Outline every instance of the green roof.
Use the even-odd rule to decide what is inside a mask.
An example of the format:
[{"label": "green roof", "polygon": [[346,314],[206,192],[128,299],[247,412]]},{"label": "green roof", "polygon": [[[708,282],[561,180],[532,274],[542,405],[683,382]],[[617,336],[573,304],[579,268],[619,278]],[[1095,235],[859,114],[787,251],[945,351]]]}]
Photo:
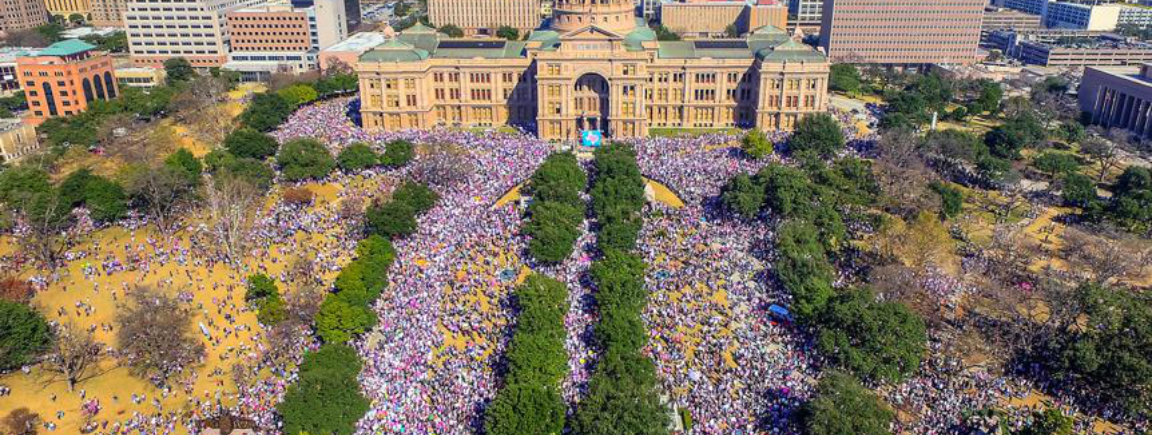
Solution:
[{"label": "green roof", "polygon": [[93,50],[98,47],[78,39],[70,39],[55,43],[37,53],[40,56],[67,56]]},{"label": "green roof", "polygon": [[386,41],[372,50],[361,55],[360,60],[365,61],[388,62],[407,62],[424,60],[429,57],[428,51],[417,48],[410,44],[394,38]]},{"label": "green roof", "polygon": [[407,34],[437,33],[437,30],[424,24],[420,22],[416,22],[413,26],[406,29],[400,33]]}]

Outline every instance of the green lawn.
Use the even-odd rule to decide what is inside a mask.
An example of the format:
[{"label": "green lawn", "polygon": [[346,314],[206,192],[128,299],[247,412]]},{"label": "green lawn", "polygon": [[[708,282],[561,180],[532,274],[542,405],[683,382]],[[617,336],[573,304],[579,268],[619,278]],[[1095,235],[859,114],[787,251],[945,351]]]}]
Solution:
[{"label": "green lawn", "polygon": [[719,134],[740,135],[744,134],[744,130],[737,128],[702,128],[666,127],[664,128],[649,128],[649,137],[667,137],[690,136],[696,136],[708,134]]}]

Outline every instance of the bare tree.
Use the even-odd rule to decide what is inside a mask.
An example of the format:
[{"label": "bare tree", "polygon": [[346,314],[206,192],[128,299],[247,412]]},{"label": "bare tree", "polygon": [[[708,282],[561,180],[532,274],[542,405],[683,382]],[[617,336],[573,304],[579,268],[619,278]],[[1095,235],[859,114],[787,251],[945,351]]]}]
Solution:
[{"label": "bare tree", "polygon": [[937,178],[928,166],[918,150],[919,138],[909,130],[898,129],[887,132],[878,142],[876,164],[878,181],[885,194],[892,199],[891,206],[899,211],[901,215],[909,216],[920,210],[927,208],[932,197],[927,191],[928,184]]},{"label": "bare tree", "polygon": [[988,263],[988,272],[998,277],[1001,281],[1010,282],[1014,281],[1016,276],[1026,269],[1031,260],[1036,257],[1035,247],[1031,244],[1024,225],[998,224],[993,229],[992,241],[984,252],[984,256]]},{"label": "bare tree", "polygon": [[251,235],[251,230],[256,219],[256,212],[262,196],[259,189],[245,179],[221,173],[206,184],[208,210],[210,215],[210,226],[218,247],[230,262],[237,264],[243,259],[245,250]]},{"label": "bare tree", "polygon": [[18,240],[22,248],[49,269],[55,269],[63,253],[72,243],[80,230],[73,226],[74,221],[70,213],[70,207],[60,198],[56,188],[52,190],[27,196],[23,203],[14,207],[18,212]]},{"label": "bare tree", "polygon": [[89,378],[91,375],[90,371],[99,360],[102,346],[94,340],[92,332],[84,331],[72,324],[58,326],[56,330],[56,339],[46,359],[46,370],[62,375],[68,383],[69,391],[73,391],[77,383]]},{"label": "bare tree", "polygon": [[151,287],[139,287],[130,294],[130,304],[121,309],[117,317],[118,330],[117,337],[120,354],[124,361],[131,366],[135,374],[151,378],[159,385],[166,383],[168,378],[183,371],[190,365],[202,358],[205,352],[203,343],[193,334],[191,311],[177,300]]},{"label": "bare tree", "polygon": [[194,193],[194,186],[189,183],[187,177],[172,168],[165,165],[151,165],[140,167],[127,177],[126,189],[140,208],[144,209],[162,233],[169,233],[175,229],[177,223],[176,212],[188,204]]},{"label": "bare tree", "polygon": [[231,86],[224,77],[199,76],[173,98],[171,105],[175,112],[176,118],[195,127],[194,132],[203,140],[210,143],[220,143],[235,126],[234,118],[226,105],[222,103],[227,101]]},{"label": "bare tree", "polygon": [[341,201],[339,211],[340,220],[344,225],[346,231],[351,232],[357,231],[363,227],[363,220],[365,209],[365,204],[363,198],[358,196],[350,196],[345,198]]},{"label": "bare tree", "polygon": [[1094,136],[1086,139],[1081,145],[1081,152],[1091,158],[1099,167],[1097,182],[1103,182],[1106,176],[1120,161],[1120,157],[1117,146],[1114,142],[1098,137]]},{"label": "bare tree", "polygon": [[451,186],[464,181],[472,174],[475,168],[469,157],[469,151],[461,146],[453,144],[420,145],[416,150],[416,158],[411,170],[412,177],[422,183],[432,185]]},{"label": "bare tree", "polygon": [[1090,232],[1077,227],[1069,227],[1063,232],[1064,246],[1063,252],[1067,260],[1082,276],[1089,277],[1102,285],[1125,279],[1138,279],[1152,267],[1152,247],[1128,234],[1100,229],[1094,229]]},{"label": "bare tree", "polygon": [[272,327],[267,333],[268,345],[262,357],[266,362],[278,362],[292,359],[303,348],[306,341],[310,339],[306,332],[312,323],[320,308],[320,304],[324,298],[325,291],[316,285],[304,284],[295,291],[285,295],[285,310],[287,314],[284,320]]},{"label": "bare tree", "polygon": [[19,407],[8,413],[4,418],[2,423],[3,433],[10,435],[35,435],[38,433],[37,428],[41,420],[40,416],[26,407]]}]

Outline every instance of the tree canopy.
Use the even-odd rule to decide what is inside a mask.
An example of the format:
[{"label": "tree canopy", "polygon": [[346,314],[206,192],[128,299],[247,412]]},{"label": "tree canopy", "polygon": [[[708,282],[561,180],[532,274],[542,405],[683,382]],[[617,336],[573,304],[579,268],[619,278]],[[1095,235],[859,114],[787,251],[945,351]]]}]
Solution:
[{"label": "tree canopy", "polygon": [[298,181],[325,178],[337,165],[326,147],[315,139],[296,139],[283,144],[277,158],[277,162],[285,179],[292,181]]},{"label": "tree canopy", "polygon": [[849,375],[837,371],[825,375],[818,384],[815,395],[802,409],[801,416],[805,433],[812,435],[843,435],[848,434],[871,435],[882,435],[890,433],[890,425],[896,414],[872,392],[864,387],[855,379]]}]

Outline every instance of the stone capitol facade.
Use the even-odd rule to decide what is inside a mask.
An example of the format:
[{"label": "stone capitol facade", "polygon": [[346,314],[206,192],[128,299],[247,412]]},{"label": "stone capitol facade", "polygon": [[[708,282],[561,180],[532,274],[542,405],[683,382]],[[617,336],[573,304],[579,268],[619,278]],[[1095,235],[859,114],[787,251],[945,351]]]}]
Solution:
[{"label": "stone capitol facade", "polygon": [[764,130],[790,130],[804,115],[826,111],[829,63],[824,55],[797,41],[781,29],[768,26],[754,30],[743,39],[714,39],[687,41],[658,41],[654,32],[634,15],[633,0],[557,0],[549,27],[536,30],[524,41],[453,39],[419,24],[402,32],[389,34],[385,42],[362,55],[354,68],[359,76],[362,123],[367,130],[431,129],[438,126],[470,128],[515,125],[532,131],[545,140],[576,140],[582,130],[600,130],[606,138],[646,137],[650,128],[758,128]]}]

